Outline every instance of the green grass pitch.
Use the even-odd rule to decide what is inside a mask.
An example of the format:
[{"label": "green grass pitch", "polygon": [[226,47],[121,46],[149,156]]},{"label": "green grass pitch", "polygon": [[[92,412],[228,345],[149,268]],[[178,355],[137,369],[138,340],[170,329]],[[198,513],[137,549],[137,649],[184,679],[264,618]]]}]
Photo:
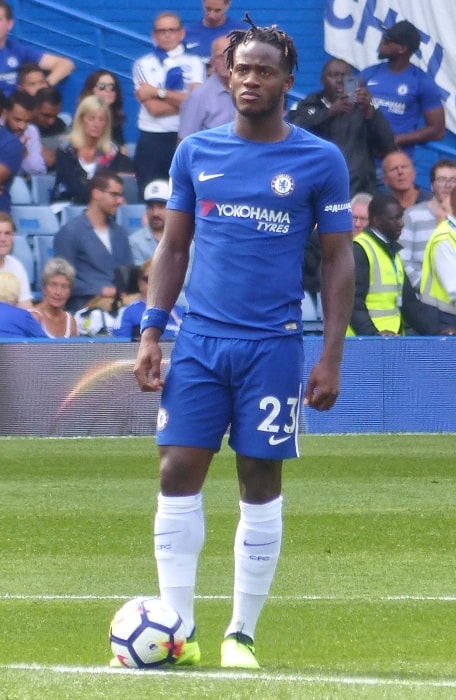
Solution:
[{"label": "green grass pitch", "polygon": [[455,556],[456,510],[456,435],[363,435],[355,436],[304,436],[301,445],[302,458],[284,464],[285,523],[282,554],[270,597],[258,624],[256,644],[260,672],[223,671],[219,666],[220,643],[231,609],[233,538],[238,516],[238,493],[232,452],[225,446],[215,459],[204,490],[207,536],[200,562],[196,604],[199,640],[204,658],[199,668],[149,672],[109,670],[108,623],[118,607],[131,596],[159,594],[150,539],[158,480],[158,456],[153,438],[67,439],[0,439],[0,640],[0,700],[149,700],[157,698],[292,700],[340,700],[394,698],[443,700],[456,697],[456,601]]}]

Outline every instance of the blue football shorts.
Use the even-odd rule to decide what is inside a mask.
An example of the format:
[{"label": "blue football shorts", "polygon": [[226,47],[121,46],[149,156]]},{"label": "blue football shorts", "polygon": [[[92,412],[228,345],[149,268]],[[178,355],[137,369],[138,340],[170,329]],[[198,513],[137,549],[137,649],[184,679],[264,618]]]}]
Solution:
[{"label": "blue football shorts", "polygon": [[265,459],[284,459],[298,456],[298,431],[302,389],[303,355],[302,337],[290,336],[251,340],[210,337],[193,334],[181,329],[177,337],[166,376],[157,421],[157,444],[162,445],[174,445],[204,448],[216,452],[220,449],[223,437],[229,429],[229,443],[235,452],[244,456]]}]

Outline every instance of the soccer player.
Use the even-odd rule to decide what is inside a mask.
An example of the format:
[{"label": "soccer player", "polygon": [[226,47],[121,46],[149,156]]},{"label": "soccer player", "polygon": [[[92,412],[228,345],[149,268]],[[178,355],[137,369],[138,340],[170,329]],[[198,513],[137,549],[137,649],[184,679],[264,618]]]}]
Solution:
[{"label": "soccer player", "polygon": [[[259,669],[254,650],[255,628],[272,582],[281,546],[282,520],[281,472],[283,459],[297,457],[300,401],[318,410],[331,409],[339,393],[339,374],[345,331],[349,319],[353,292],[353,264],[348,172],[340,151],[335,146],[283,121],[284,97],[292,86],[297,54],[291,38],[275,27],[256,27],[247,14],[248,30],[231,31],[227,57],[236,116],[233,123],[191,135],[180,144],[171,165],[172,191],[167,207],[164,235],[154,255],[135,374],[143,391],[163,390],[157,424],[157,439],[160,455],[160,489],[154,535],[161,598],[181,614],[188,636],[179,663],[190,665],[200,661],[200,649],[195,635],[194,594],[198,558],[205,536],[201,490],[213,456],[230,426],[229,445],[234,449],[240,490],[240,519],[235,538],[235,573],[233,611],[221,648],[221,667]],[[321,357],[311,372],[302,396],[303,353],[301,311],[303,250],[315,223],[320,233],[322,256],[322,296],[326,322]],[[184,279],[194,229],[195,235],[194,262],[188,288],[189,308],[173,350],[167,379],[160,377],[161,352],[159,341]]]}]

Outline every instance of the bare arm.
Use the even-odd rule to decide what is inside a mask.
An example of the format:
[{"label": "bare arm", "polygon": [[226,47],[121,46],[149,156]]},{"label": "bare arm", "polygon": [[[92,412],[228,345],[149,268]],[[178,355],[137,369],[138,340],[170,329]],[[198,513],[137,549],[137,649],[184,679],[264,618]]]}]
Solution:
[{"label": "bare arm", "polygon": [[322,351],[319,361],[312,369],[306,386],[304,403],[318,410],[328,410],[333,406],[339,393],[340,383],[340,366],[342,358],[345,336],[350,317],[353,302],[354,282],[354,267],[352,237],[351,232],[319,235],[322,254],[322,299],[324,319],[324,339]]},{"label": "bare arm", "polygon": [[69,59],[51,54],[44,54],[39,63],[40,67],[44,70],[49,72],[47,77],[47,81],[50,85],[54,86],[74,71],[75,67],[74,63]]},{"label": "bare arm", "polygon": [[425,126],[414,131],[395,135],[395,143],[397,147],[425,143],[432,140],[439,140],[443,138],[445,134],[445,115],[442,107],[424,112]]},{"label": "bare arm", "polygon": [[4,165],[5,164],[0,164],[0,186],[1,186],[8,180],[11,175],[11,170]]},{"label": "bare arm", "polygon": [[[180,211],[167,210],[164,234],[154,254],[149,275],[149,282],[147,298],[147,308],[156,307],[170,312],[175,304],[184,281],[189,259],[189,250],[193,234],[194,219],[192,215]],[[153,327],[145,330],[142,334],[134,372],[141,389],[145,391],[155,391],[163,388],[164,382],[160,377],[160,369],[162,354],[159,346],[160,330]]]}]

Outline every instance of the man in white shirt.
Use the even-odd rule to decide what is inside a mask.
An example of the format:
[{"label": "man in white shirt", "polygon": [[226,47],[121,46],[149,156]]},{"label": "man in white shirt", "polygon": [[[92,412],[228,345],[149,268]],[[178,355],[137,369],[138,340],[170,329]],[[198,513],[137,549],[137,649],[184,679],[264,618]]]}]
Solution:
[{"label": "man in white shirt", "polygon": [[190,91],[203,82],[204,76],[204,66],[198,57],[186,54],[183,42],[185,32],[180,17],[173,12],[163,12],[156,17],[153,25],[152,38],[154,45],[153,51],[135,62],[133,69],[133,77],[136,97],[141,104],[138,119],[139,134],[134,160],[139,194],[141,198],[147,183],[157,179],[169,179],[169,167],[176,147],[179,124],[179,107]]}]

